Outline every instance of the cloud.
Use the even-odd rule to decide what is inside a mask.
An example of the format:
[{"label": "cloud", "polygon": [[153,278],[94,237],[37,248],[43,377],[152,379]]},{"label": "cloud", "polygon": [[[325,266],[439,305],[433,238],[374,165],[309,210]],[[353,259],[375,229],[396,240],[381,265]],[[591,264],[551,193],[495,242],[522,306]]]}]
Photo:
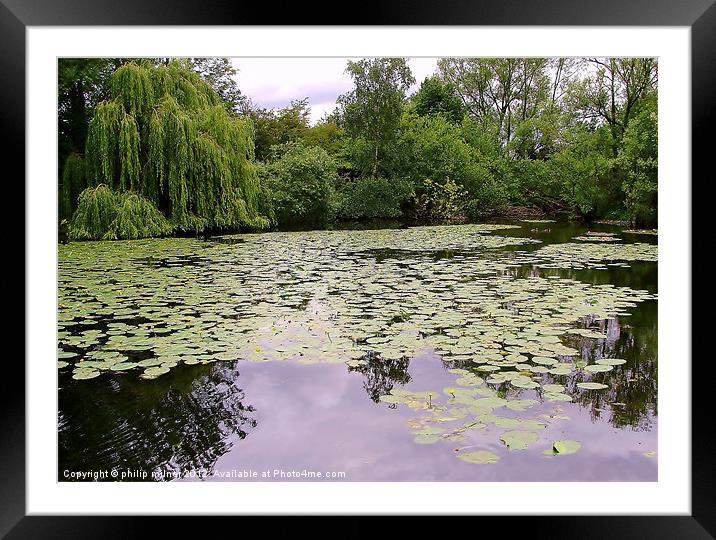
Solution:
[{"label": "cloud", "polygon": [[[237,79],[240,90],[260,107],[271,108],[287,107],[294,100],[308,98],[311,109],[310,121],[313,125],[326,113],[335,109],[338,96],[352,89],[351,77],[344,72],[348,58],[284,58],[233,58],[232,62],[239,71]],[[415,91],[424,78],[435,72],[437,58],[410,58],[409,63],[417,82],[410,90]]]}]

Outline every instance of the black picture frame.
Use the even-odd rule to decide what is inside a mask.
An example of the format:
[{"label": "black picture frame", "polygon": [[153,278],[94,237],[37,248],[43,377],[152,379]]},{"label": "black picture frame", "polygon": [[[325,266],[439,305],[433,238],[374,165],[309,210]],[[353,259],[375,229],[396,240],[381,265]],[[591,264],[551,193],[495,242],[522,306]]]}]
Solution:
[{"label": "black picture frame", "polygon": [[[101,0],[0,0],[0,111],[6,143],[3,158],[19,176],[25,172],[25,32],[27,26],[142,25],[205,25],[306,24],[394,25],[502,25],[687,26],[691,27],[692,81],[692,171],[705,171],[713,150],[711,132],[716,118],[716,7],[713,0],[509,0],[491,1],[450,0],[437,3],[426,0],[398,1],[363,0],[349,16],[334,6],[321,10],[317,4],[285,3],[279,7],[269,3],[213,0],[126,0],[118,1]],[[47,516],[27,517],[25,510],[25,365],[9,359],[3,368],[7,383],[0,394],[0,472],[0,534],[10,539],[33,538],[128,538],[150,533],[157,520],[165,536],[186,532],[186,518]],[[508,517],[510,534],[548,538],[716,538],[716,499],[714,485],[714,424],[707,378],[692,378],[692,512],[691,516]],[[220,526],[234,518],[214,518]],[[683,358],[669,360],[687,363],[691,360],[686,353]],[[324,11],[323,21],[315,19],[317,11]],[[353,531],[370,532],[359,525]]]}]

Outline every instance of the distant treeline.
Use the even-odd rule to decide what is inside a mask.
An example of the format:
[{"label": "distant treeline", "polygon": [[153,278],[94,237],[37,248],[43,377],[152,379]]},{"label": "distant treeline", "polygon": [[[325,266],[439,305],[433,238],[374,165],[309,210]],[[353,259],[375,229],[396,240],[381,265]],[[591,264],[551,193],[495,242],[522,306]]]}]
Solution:
[{"label": "distant treeline", "polygon": [[346,62],[355,88],[338,98],[339,108],[311,127],[309,99],[294,101],[288,108],[268,110],[254,106],[238,89],[235,69],[226,57],[193,59],[61,59],[59,66],[59,217],[67,222],[69,236],[74,239],[133,238],[188,232],[224,231],[301,225],[317,227],[332,221],[395,218],[428,223],[483,219],[517,205],[585,219],[625,219],[643,227],[657,224],[657,64],[655,59],[620,58],[562,59],[439,59],[437,74],[424,80],[415,94],[407,95],[415,81],[405,58],[381,58]]}]

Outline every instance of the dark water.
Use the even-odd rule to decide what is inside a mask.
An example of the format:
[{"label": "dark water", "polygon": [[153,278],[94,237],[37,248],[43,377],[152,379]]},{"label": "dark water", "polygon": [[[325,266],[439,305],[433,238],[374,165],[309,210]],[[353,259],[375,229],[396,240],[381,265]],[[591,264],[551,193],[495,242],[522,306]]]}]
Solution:
[{"label": "dark water", "polygon": [[[629,309],[631,316],[602,322],[607,339],[597,341],[576,337],[564,342],[581,350],[584,359],[594,355],[623,358],[628,362],[609,372],[595,374],[592,380],[609,385],[604,392],[581,391],[566,383],[574,402],[542,402],[530,410],[531,416],[548,418],[545,439],[571,438],[584,442],[581,452],[557,459],[546,459],[538,448],[506,453],[498,440],[500,429],[491,424],[480,433],[481,448],[501,454],[499,464],[479,467],[454,458],[459,442],[416,445],[406,423],[416,412],[377,401],[394,387],[420,391],[452,385],[455,379],[436,354],[427,352],[410,359],[382,361],[349,369],[345,364],[302,365],[290,362],[223,362],[207,365],[180,365],[156,380],[146,381],[120,373],[85,381],[75,381],[65,372],[59,374],[59,480],[73,480],[69,472],[114,470],[125,479],[140,480],[322,480],[315,475],[340,474],[329,481],[657,481],[657,458],[643,455],[657,450],[657,301],[650,300]],[[595,284],[606,283],[657,292],[657,263],[632,262],[629,268],[536,270],[527,266],[512,270],[521,275],[557,275]],[[503,249],[529,251],[549,243],[566,242],[588,229],[583,224],[532,224],[497,234],[541,239],[543,244]],[[656,242],[656,236],[627,236],[627,241]],[[617,227],[593,224],[591,231],[619,231]],[[462,253],[444,252],[437,257],[467,257]],[[400,253],[373,253],[377,260]],[[531,389],[519,397],[540,397]],[[98,480],[124,479],[110,476]]]}]

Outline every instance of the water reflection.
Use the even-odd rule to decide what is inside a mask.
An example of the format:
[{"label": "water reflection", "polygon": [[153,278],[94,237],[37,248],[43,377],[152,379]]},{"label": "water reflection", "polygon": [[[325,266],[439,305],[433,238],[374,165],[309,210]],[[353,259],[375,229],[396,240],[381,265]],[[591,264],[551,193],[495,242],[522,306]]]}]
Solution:
[{"label": "water reflection", "polygon": [[632,310],[633,315],[624,320],[616,319],[601,322],[600,327],[617,339],[593,340],[584,339],[581,348],[583,357],[595,360],[602,358],[620,358],[626,360],[625,364],[617,366],[610,372],[593,374],[590,380],[608,385],[608,389],[601,391],[582,391],[576,388],[576,380],[573,388],[568,388],[574,401],[588,408],[594,421],[604,417],[615,428],[629,427],[635,430],[649,430],[655,426],[657,411],[657,380],[658,374],[657,351],[658,335],[656,321],[657,303],[649,301]]},{"label": "water reflection", "polygon": [[367,364],[362,365],[350,368],[350,371],[362,374],[364,378],[363,386],[371,400],[378,403],[380,396],[388,394],[397,385],[403,385],[407,384],[412,380],[408,370],[411,360],[408,358],[394,359],[383,359],[373,356],[366,358]]},{"label": "water reflection", "polygon": [[149,473],[147,480],[152,480],[151,474],[164,473],[164,479],[180,478],[193,471],[211,470],[219,457],[229,451],[234,442],[244,438],[258,424],[254,418],[254,408],[244,403],[244,391],[236,385],[239,379],[235,361],[205,366],[185,366],[149,383],[130,376],[104,377],[89,381],[73,381],[68,377],[61,381],[59,421],[59,479],[64,480],[64,471],[109,470],[140,470]]},{"label": "water reflection", "polygon": [[[419,385],[418,390],[442,389],[455,381],[447,369],[455,367],[476,368],[470,359],[459,363],[443,356],[442,363],[424,361],[442,373],[420,377],[420,362],[409,358],[391,359],[367,356],[367,363],[349,368],[360,404],[336,395],[334,401],[327,399],[346,383],[344,365],[316,368],[331,373],[330,389],[303,367],[297,365],[285,382],[277,378],[278,366],[251,367],[259,373],[262,368],[269,374],[261,387],[259,376],[252,379],[253,404],[260,404],[262,432],[273,433],[273,438],[253,436],[241,443],[257,425],[258,411],[246,403],[236,363],[223,362],[210,365],[182,366],[152,382],[113,372],[88,381],[72,381],[67,372],[60,372],[59,409],[59,479],[65,470],[134,469],[171,472],[179,478],[197,470],[212,470],[223,455],[239,465],[273,452],[290,456],[314,456],[318,440],[326,456],[337,461],[363,459],[363,454],[328,444],[336,429],[356,430],[352,422],[365,426],[360,442],[377,444],[384,432],[367,433],[382,420],[396,439],[406,434],[403,418],[398,430],[376,412],[379,397],[402,385]],[[580,323],[607,336],[599,340],[571,335],[563,343],[579,350],[582,358],[591,364],[602,358],[622,358],[627,362],[606,373],[574,373],[568,376],[543,375],[542,384],[563,384],[573,403],[545,404],[544,414],[562,407],[570,417],[583,419],[584,424],[603,434],[612,427],[655,434],[657,409],[657,301],[645,301],[628,309],[631,316],[602,320],[584,320]],[[533,251],[549,243],[568,242],[586,229],[573,224],[550,224],[500,231],[505,236],[537,238],[543,243],[469,252],[453,249],[419,252],[396,249],[368,250],[351,256],[371,258],[378,263],[388,261],[406,269],[403,279],[421,278],[410,273],[413,260],[428,256],[447,264],[471,265],[475,259],[500,258],[505,251]],[[605,284],[657,292],[657,263],[635,261],[626,266],[597,269],[543,268],[527,264],[505,270],[516,277],[555,276],[597,285]],[[291,305],[280,293],[299,282],[305,289],[305,295],[293,295],[295,310],[310,312],[314,291],[309,284],[322,282],[321,272],[297,264],[277,267],[275,273],[256,277],[271,283],[284,304]],[[200,255],[148,258],[146,264],[164,268],[205,265]],[[106,317],[89,324],[65,327],[68,335],[97,328],[106,329],[108,321],[139,325],[150,320]],[[400,462],[409,469],[428,450],[416,447],[408,437],[409,446]],[[498,388],[498,396],[540,397],[537,391],[519,390],[505,383]],[[597,391],[578,389],[577,383],[584,381],[602,382],[609,388]],[[305,400],[292,417],[285,409],[295,407],[300,397]],[[129,351],[130,360],[143,360],[145,353]],[[342,422],[322,427],[332,413]],[[460,472],[450,453],[449,474]],[[325,429],[325,438],[305,435],[317,429]],[[635,242],[656,242],[656,237],[636,237]],[[217,241],[209,238],[206,249],[216,249]],[[287,450],[283,443],[292,439],[298,445]],[[244,279],[236,269],[235,281],[242,286]],[[154,336],[162,331],[161,323],[151,329]],[[611,230],[609,226],[594,226],[592,230]],[[252,446],[254,454],[244,454],[245,447]],[[394,478],[395,471],[388,471],[384,479]],[[394,446],[386,449],[394,460]],[[424,294],[435,283],[423,287]],[[406,479],[415,479],[408,470]],[[612,443],[610,434],[604,443]]]}]

